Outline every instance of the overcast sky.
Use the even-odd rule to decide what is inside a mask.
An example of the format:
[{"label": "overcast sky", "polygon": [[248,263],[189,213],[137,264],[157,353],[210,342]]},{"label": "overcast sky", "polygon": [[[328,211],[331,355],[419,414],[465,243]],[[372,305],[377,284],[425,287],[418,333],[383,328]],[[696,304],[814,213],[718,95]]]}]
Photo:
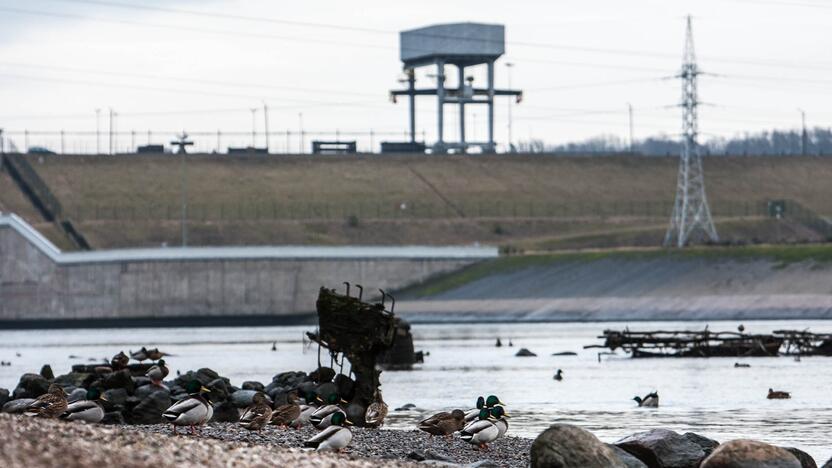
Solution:
[{"label": "overcast sky", "polygon": [[[436,23],[467,21],[505,24],[508,53],[497,63],[497,85],[507,87],[507,62],[513,63],[512,85],[525,91],[524,101],[514,107],[514,141],[537,138],[553,144],[604,134],[628,137],[627,104],[634,106],[636,138],[680,131],[680,110],[671,106],[680,100],[680,82],[668,78],[679,70],[683,51],[685,14],[692,14],[699,67],[716,75],[700,78],[700,99],[710,104],[701,110],[700,128],[704,138],[775,128],[798,128],[801,108],[806,110],[809,126],[832,126],[832,33],[832,2],[821,0],[641,0],[529,1],[459,0],[390,1],[158,0],[0,0],[0,125],[22,147],[22,131],[96,131],[96,108],[101,110],[101,129],[107,129],[107,111],[114,108],[119,132],[137,131],[136,143],[146,143],[148,129],[154,142],[168,142],[175,131],[204,132],[251,132],[252,108],[256,108],[257,144],[263,146],[263,102],[269,104],[270,131],[352,132],[375,132],[373,141],[403,139],[407,123],[407,102],[391,103],[387,91],[400,86],[401,66],[398,56],[398,31]],[[435,97],[421,100],[417,126],[431,142],[435,137]],[[482,141],[486,134],[484,107],[469,110],[470,136]],[[496,138],[501,145],[507,141],[508,100],[502,99],[496,110]],[[67,150],[93,150],[94,137],[66,136]],[[446,137],[458,138],[456,108],[447,106]],[[251,136],[222,136],[221,144],[247,145]],[[216,143],[216,136],[197,135],[198,147],[209,151]],[[57,146],[59,139],[31,135],[28,143]],[[272,152],[286,150],[286,136],[271,137]],[[422,70],[417,85],[434,86],[433,79]],[[124,150],[133,138],[122,134],[116,142]],[[484,70],[475,70],[476,84],[484,85]],[[287,143],[296,151],[299,141],[291,135]],[[359,137],[361,146],[369,146],[369,137]]]}]

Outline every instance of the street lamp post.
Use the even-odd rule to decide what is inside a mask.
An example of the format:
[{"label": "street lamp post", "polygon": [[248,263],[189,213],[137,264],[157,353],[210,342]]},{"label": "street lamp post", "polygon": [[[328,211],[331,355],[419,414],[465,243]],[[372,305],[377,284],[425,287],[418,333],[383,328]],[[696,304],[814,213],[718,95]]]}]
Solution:
[{"label": "street lamp post", "polygon": [[[509,99],[508,112],[508,146],[509,152],[512,152],[513,132],[513,125],[512,112],[513,104],[511,99]],[[504,65],[506,65],[508,72],[508,87],[510,91],[512,88],[512,68],[514,67],[514,63],[508,62]]]}]

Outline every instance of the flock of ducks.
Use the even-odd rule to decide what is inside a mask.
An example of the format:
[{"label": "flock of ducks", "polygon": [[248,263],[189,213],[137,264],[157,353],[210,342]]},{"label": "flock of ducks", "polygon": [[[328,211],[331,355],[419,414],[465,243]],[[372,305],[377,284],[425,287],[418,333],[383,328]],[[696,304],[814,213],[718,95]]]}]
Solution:
[{"label": "flock of ducks", "polygon": [[420,422],[417,428],[431,435],[444,436],[449,438],[458,431],[461,439],[480,449],[488,449],[487,444],[492,442],[503,436],[508,431],[508,421],[509,415],[505,409],[505,405],[493,394],[486,399],[481,396],[478,397],[475,408],[465,412],[459,409],[448,412],[440,412]]}]

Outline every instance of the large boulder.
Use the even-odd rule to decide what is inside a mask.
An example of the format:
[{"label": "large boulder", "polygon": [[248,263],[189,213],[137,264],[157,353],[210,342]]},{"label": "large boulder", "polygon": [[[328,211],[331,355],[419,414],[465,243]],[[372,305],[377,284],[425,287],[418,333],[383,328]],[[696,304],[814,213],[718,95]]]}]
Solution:
[{"label": "large boulder", "polygon": [[700,468],[802,468],[799,460],[792,454],[785,449],[761,442],[752,440],[739,439],[729,441],[722,444],[709,456],[702,463]]},{"label": "large boulder", "polygon": [[831,458],[820,468],[832,468],[832,458]]},{"label": "large boulder", "polygon": [[9,390],[2,388],[0,388],[0,407],[10,400],[11,396]]},{"label": "large boulder", "polygon": [[239,408],[245,408],[251,405],[253,397],[257,392],[253,390],[240,390],[231,394],[230,402],[236,407]]},{"label": "large boulder", "polygon": [[692,432],[690,432],[683,434],[683,438],[684,437],[695,443],[701,447],[707,456],[711,454],[719,445],[718,441],[708,438]]},{"label": "large boulder", "polygon": [[123,388],[118,388],[114,389],[110,389],[103,392],[102,396],[109,402],[114,405],[125,405],[129,396],[127,390]]},{"label": "large boulder", "polygon": [[13,399],[30,398],[36,398],[46,393],[50,384],[48,380],[39,374],[27,373],[22,375],[16,388],[13,393]]},{"label": "large boulder", "polygon": [[159,390],[152,393],[146,397],[130,411],[128,419],[131,424],[154,424],[163,422],[161,415],[171,404],[171,400],[168,392],[164,390]]},{"label": "large boulder", "polygon": [[245,381],[242,385],[241,389],[246,390],[253,390],[263,392],[265,391],[265,388],[263,384],[259,382],[255,381]]},{"label": "large boulder", "polygon": [[279,386],[284,387],[295,388],[303,382],[310,380],[310,377],[304,372],[284,372],[279,374],[278,374],[273,377],[273,383]]},{"label": "large boulder", "polygon": [[626,468],[627,466],[615,453],[610,447],[600,441],[591,433],[576,426],[565,424],[555,424],[540,434],[533,442],[531,448],[531,468]]},{"label": "large boulder", "polygon": [[104,389],[119,389],[117,388],[125,389],[130,395],[135,391],[135,385],[130,370],[124,369],[119,371],[104,375],[101,381],[101,387]]},{"label": "large boulder", "polygon": [[71,391],[67,397],[67,402],[70,403],[80,401],[86,399],[87,394],[87,390],[83,388],[76,388]]},{"label": "large boulder", "polygon": [[82,372],[76,372],[74,371],[67,374],[62,375],[55,377],[54,383],[66,387],[70,386],[79,387],[83,387],[87,380],[94,376],[94,374]]},{"label": "large boulder", "polygon": [[230,384],[224,378],[217,378],[203,385],[210,391],[205,397],[214,403],[220,403],[229,399],[229,397],[234,391]]},{"label": "large boulder", "polygon": [[781,447],[789,452],[797,458],[801,464],[802,468],[817,468],[817,464],[813,458],[807,453],[799,449],[792,447]]},{"label": "large boulder", "polygon": [[646,464],[631,454],[613,444],[606,444],[618,457],[624,464],[628,468],[647,468]]},{"label": "large boulder", "polygon": [[16,414],[23,413],[26,408],[30,404],[35,401],[35,399],[29,398],[24,398],[22,399],[14,399],[5,403],[2,408],[2,413],[7,413]]},{"label": "large boulder", "polygon": [[239,420],[241,412],[231,401],[226,401],[214,406],[214,410],[212,420],[214,422],[224,422],[237,423]]},{"label": "large boulder", "polygon": [[695,468],[699,466],[700,461],[706,457],[706,453],[698,443],[689,438],[667,429],[654,429],[649,431],[634,434],[615,443],[619,447],[630,453],[650,467],[667,468]]}]

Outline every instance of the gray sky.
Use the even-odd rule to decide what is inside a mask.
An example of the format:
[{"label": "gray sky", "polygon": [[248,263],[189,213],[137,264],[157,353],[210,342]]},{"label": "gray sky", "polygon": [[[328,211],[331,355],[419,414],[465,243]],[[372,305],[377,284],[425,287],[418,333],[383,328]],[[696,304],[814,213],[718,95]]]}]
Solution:
[{"label": "gray sky", "polygon": [[[704,137],[800,126],[799,108],[806,109],[809,126],[832,126],[832,36],[827,32],[832,16],[832,2],[821,0],[656,0],[514,1],[471,0],[406,2],[385,0],[341,1],[305,0],[301,2],[274,1],[0,0],[0,127],[9,132],[58,130],[95,132],[95,109],[101,109],[103,129],[109,107],[116,110],[118,131],[137,131],[136,143],[146,143],[148,128],[155,142],[168,142],[175,130],[251,132],[252,109],[268,102],[271,131],[298,131],[301,112],[305,131],[375,132],[374,141],[402,139],[407,122],[406,102],[390,103],[387,90],[401,86],[397,31],[442,22],[471,21],[506,24],[507,54],[497,64],[497,86],[507,86],[506,62],[513,62],[512,84],[526,92],[523,102],[514,107],[514,141],[538,137],[552,144],[606,134],[627,138],[627,102],[634,106],[636,138],[659,133],[677,134],[680,124],[679,109],[666,107],[679,102],[680,82],[666,79],[679,69],[684,42],[684,16],[692,13],[700,67],[719,76],[701,78],[700,98],[711,105],[701,109],[700,128]],[[432,142],[435,134],[435,99],[423,98],[417,126]],[[468,113],[469,135],[485,139],[485,108],[473,109]],[[496,127],[498,143],[507,141],[507,99],[497,103]],[[94,138],[68,137],[66,150],[93,149]],[[457,138],[456,110],[448,105],[446,135]],[[28,142],[56,147],[59,139],[32,135]],[[222,144],[248,145],[251,136],[223,137]],[[211,150],[217,137],[198,136],[199,148]],[[272,151],[284,151],[286,136],[271,139]],[[258,135],[264,128],[261,109],[255,115]],[[424,70],[419,76],[421,86],[434,85]],[[131,138],[121,135],[116,144],[127,147]],[[484,69],[472,72],[482,84]],[[295,150],[299,142],[293,135],[288,143]],[[369,137],[360,137],[360,145],[369,146]],[[20,147],[24,137],[11,134]]]}]

